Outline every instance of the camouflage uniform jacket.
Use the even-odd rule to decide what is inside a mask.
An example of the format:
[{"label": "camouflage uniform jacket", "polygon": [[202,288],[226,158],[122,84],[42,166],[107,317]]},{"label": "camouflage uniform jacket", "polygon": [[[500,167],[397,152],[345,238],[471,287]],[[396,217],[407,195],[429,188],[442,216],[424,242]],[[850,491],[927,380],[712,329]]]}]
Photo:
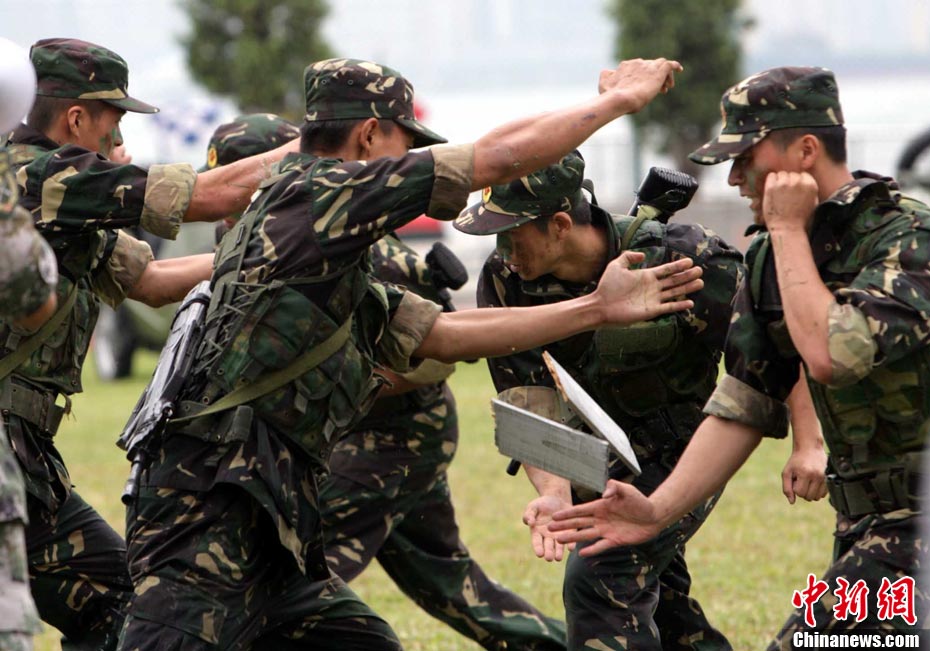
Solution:
[{"label": "camouflage uniform jacket", "polygon": [[[817,207],[810,239],[814,259],[824,283],[832,291],[838,307],[829,317],[829,344],[834,370],[834,384],[827,386],[808,379],[830,453],[831,482],[850,482],[914,463],[924,444],[930,421],[930,260],[930,211],[924,204],[902,196],[891,179],[857,171],[854,179]],[[767,253],[768,232],[756,236],[747,253],[748,273],[737,294],[726,353],[727,371],[705,409],[706,413],[742,422],[771,437],[785,437],[787,432],[787,410],[783,402],[798,379],[800,358],[790,339],[784,319],[772,253]]]},{"label": "camouflage uniform jacket", "polygon": [[[54,435],[58,423],[48,419],[58,392],[68,395],[81,391],[81,370],[102,299],[114,306],[123,300],[153,257],[149,246],[117,230],[121,225],[148,224],[165,235],[173,233],[165,219],[152,214],[184,214],[193,184],[193,171],[184,196],[177,184],[153,190],[145,170],[131,166],[118,166],[98,155],[77,146],[60,146],[32,128],[22,125],[14,131],[8,144],[18,184],[22,192],[19,204],[32,213],[32,221],[54,252],[59,272],[57,291],[59,305],[63,305],[73,290],[76,294],[70,315],[12,376],[0,382],[6,391],[15,382],[22,391],[33,391],[30,403],[46,405],[39,411],[10,409],[37,429],[32,433],[11,425],[10,436],[26,472],[27,490],[52,509],[71,486],[67,471],[57,453],[43,454],[48,446],[33,437]],[[9,356],[26,333],[7,321],[0,321],[0,354]],[[173,201],[178,204],[172,212],[168,205]],[[155,182],[160,184],[158,173],[154,173]]]},{"label": "camouflage uniform jacket", "polygon": [[[280,162],[274,184],[268,184],[220,245],[214,283],[233,271],[223,253],[241,237],[246,243],[240,280],[219,290],[207,319],[207,334],[184,394],[188,401],[203,403],[234,389],[236,380],[251,379],[285,365],[319,343],[352,316],[352,335],[337,353],[291,382],[246,404],[254,417],[245,425],[221,416],[203,426],[214,443],[207,446],[190,442],[199,435],[188,428],[168,440],[161,460],[148,471],[148,485],[205,492],[219,482],[241,485],[274,519],[282,546],[292,552],[300,568],[315,576],[325,575],[316,484],[334,442],[366,413],[380,383],[372,376],[375,365],[401,372],[411,370],[410,356],[432,325],[441,308],[395,286],[380,284],[369,276],[368,249],[375,241],[424,213],[451,220],[466,202],[471,183],[471,145],[462,147],[440,146],[395,159],[384,158],[368,162],[323,159],[304,154],[290,154]],[[241,232],[251,222],[249,234]]]},{"label": "camouflage uniform jacket", "polygon": [[[57,270],[51,249],[34,228],[29,214],[17,205],[18,193],[6,150],[0,150],[0,250],[0,318],[16,318],[32,314],[47,301],[57,282]],[[26,510],[21,473],[0,425],[0,523],[15,521],[26,522]]]},{"label": "camouflage uniform jacket", "polygon": [[[646,267],[687,256],[704,269],[704,289],[690,297],[696,302],[692,310],[636,326],[604,329],[571,337],[546,347],[548,351],[562,364],[629,435],[639,459],[658,459],[673,464],[701,419],[701,408],[713,389],[731,315],[730,303],[743,269],[741,254],[714,234],[698,225],[644,221],[634,234],[629,249],[646,253]],[[486,260],[478,285],[478,306],[524,306],[558,302],[594,291],[596,281],[583,286],[564,282],[548,274],[532,281],[523,281],[508,269],[496,251]],[[543,385],[552,387],[552,380],[541,358],[542,349],[487,360],[497,391],[520,386]],[[592,204],[592,224],[604,230],[608,246],[608,260],[619,255],[622,237],[634,218],[627,216],[611,216]],[[619,470],[622,464],[611,464]]]}]

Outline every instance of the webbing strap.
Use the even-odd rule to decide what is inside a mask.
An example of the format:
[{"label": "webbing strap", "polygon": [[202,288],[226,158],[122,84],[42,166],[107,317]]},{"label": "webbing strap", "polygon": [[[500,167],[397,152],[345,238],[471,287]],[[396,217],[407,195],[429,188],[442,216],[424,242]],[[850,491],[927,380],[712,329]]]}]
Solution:
[{"label": "webbing strap", "polygon": [[328,338],[299,357],[286,367],[259,377],[256,381],[232,391],[199,412],[169,421],[172,426],[188,422],[194,419],[213,414],[235,407],[270,393],[314,368],[338,351],[349,338],[352,321],[352,315]]},{"label": "webbing strap", "polygon": [[644,221],[648,218],[648,213],[641,210],[627,228],[624,233],[621,240],[621,252],[628,250],[629,247],[636,232]]},{"label": "webbing strap", "polygon": [[65,301],[48,321],[34,334],[27,339],[21,342],[13,352],[0,360],[0,380],[4,379],[29,358],[55,331],[64,321],[75,302],[77,294],[77,283],[75,283]]}]

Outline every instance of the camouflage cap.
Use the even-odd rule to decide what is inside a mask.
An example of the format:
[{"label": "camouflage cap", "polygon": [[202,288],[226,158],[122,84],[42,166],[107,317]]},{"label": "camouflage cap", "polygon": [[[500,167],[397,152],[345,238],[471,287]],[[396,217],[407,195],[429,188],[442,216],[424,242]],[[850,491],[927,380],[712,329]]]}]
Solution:
[{"label": "camouflage cap", "polygon": [[227,123],[220,125],[214,132],[208,145],[206,165],[199,171],[204,171],[228,164],[250,156],[266,152],[300,136],[299,128],[292,123],[274,114],[266,113],[259,113],[239,116]]},{"label": "camouflage cap", "polygon": [[447,140],[427,128],[416,119],[413,106],[414,93],[412,85],[398,72],[388,67],[368,61],[353,59],[328,59],[311,64],[305,70],[306,121],[312,121],[376,118],[391,119],[414,134],[414,148],[447,142]]},{"label": "camouflage cap", "polygon": [[821,127],[843,125],[843,119],[834,72],[824,68],[802,67],[779,67],[753,75],[733,86],[724,93],[721,102],[723,125],[718,136],[689,155],[690,159],[699,164],[715,164],[736,158],[761,140],[773,130],[800,127]]},{"label": "camouflage cap", "polygon": [[128,96],[128,68],[126,63],[118,54],[104,47],[76,39],[55,38],[40,40],[31,47],[30,55],[37,74],[37,95],[42,96],[102,101],[126,111],[141,113],[157,113],[158,108]]},{"label": "camouflage cap", "polygon": [[560,211],[568,211],[584,201],[582,190],[585,163],[579,152],[575,151],[564,156],[559,163],[554,164],[506,184],[491,186],[483,190],[480,202],[466,208],[454,222],[455,228],[468,234],[483,235],[494,234],[509,230],[542,216],[548,216]]}]

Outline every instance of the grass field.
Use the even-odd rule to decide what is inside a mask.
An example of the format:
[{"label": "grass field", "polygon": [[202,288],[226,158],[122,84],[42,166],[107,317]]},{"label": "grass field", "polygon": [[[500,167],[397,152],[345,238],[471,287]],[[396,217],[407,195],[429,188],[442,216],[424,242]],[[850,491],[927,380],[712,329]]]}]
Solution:
[{"label": "grass field", "polygon": [[[791,446],[787,441],[765,441],[729,486],[708,523],[688,545],[688,562],[694,577],[694,590],[712,622],[727,635],[736,650],[760,649],[779,628],[790,610],[791,591],[802,588],[808,571],[820,574],[829,563],[833,523],[832,511],[827,502],[788,504],[780,490],[780,473]],[[545,612],[561,617],[562,564],[548,564],[533,557],[520,515],[532,492],[526,478],[505,475],[506,460],[494,449],[489,401],[494,392],[484,364],[461,364],[451,381],[459,405],[461,440],[457,457],[450,470],[452,488],[463,538],[472,552],[491,576],[529,599]],[[85,373],[85,393],[74,400],[73,417],[63,424],[57,442],[79,491],[119,532],[124,529],[123,510],[119,498],[129,465],[114,442],[151,371],[154,355],[137,356],[137,372],[131,380],[109,384],[98,383],[91,367]],[[414,607],[375,565],[353,584],[358,593],[392,624],[409,651],[474,651],[481,647],[451,631]],[[58,651],[58,631],[46,629],[37,642],[36,651]]]}]

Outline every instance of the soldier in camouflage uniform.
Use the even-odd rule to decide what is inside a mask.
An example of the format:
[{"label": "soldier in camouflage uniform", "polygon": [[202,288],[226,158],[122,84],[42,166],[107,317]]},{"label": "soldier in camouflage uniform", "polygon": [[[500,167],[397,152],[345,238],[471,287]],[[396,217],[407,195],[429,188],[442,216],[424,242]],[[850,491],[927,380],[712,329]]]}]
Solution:
[{"label": "soldier in camouflage uniform", "polygon": [[457,215],[471,189],[514,177],[563,154],[610,120],[641,106],[670,83],[679,64],[662,60],[627,62],[601,77],[603,94],[581,106],[506,125],[472,145],[438,146],[411,154],[408,149],[443,141],[413,118],[413,87],[395,71],[371,62],[341,59],[314,63],[305,70],[307,113],[302,129],[302,153],[286,157],[236,226],[222,239],[216,256],[212,300],[192,372],[184,386],[177,419],[155,449],[127,515],[130,569],[136,589],[121,639],[121,649],[221,648],[397,649],[395,633],[328,570],[324,554],[318,488],[332,446],[365,415],[384,382],[376,367],[407,373],[424,357],[450,361],[536,345],[611,321],[627,322],[680,308],[690,302],[659,303],[701,285],[688,262],[633,273],[622,268],[637,258],[634,254],[608,269],[609,278],[592,297],[532,310],[441,313],[437,305],[395,286],[374,282],[369,275],[368,246],[423,213],[447,220]]},{"label": "soldier in camouflage uniform", "polygon": [[[497,249],[485,262],[477,287],[478,306],[520,306],[550,304],[593,291],[607,262],[627,250],[645,253],[648,266],[687,256],[704,269],[704,290],[694,295],[694,309],[630,328],[606,328],[560,341],[546,348],[628,434],[644,473],[635,478],[617,456],[611,458],[610,477],[632,482],[647,493],[667,476],[701,418],[701,408],[713,388],[730,317],[730,303],[742,270],[742,255],[702,226],[647,219],[649,206],[642,207],[640,217],[613,216],[588,200],[582,191],[584,161],[576,151],[554,165],[509,184],[486,188],[480,202],[466,209],[454,224],[460,230],[477,235],[497,234]],[[731,649],[726,639],[708,623],[699,604],[689,596],[691,582],[684,556],[684,545],[713,509],[713,497],[667,528],[656,543],[618,551],[593,560],[573,554],[568,558],[563,592],[570,649]],[[568,481],[529,466],[527,474],[541,495],[528,506],[523,520],[531,527],[536,554],[549,560],[561,560],[563,550],[554,545],[545,528],[551,513],[592,495],[578,488],[573,496]],[[553,381],[542,359],[542,348],[487,360],[495,386],[506,397],[526,387],[553,387]],[[552,397],[551,392],[530,391],[525,393]]]},{"label": "soldier in camouflage uniform", "polygon": [[[57,281],[57,269],[52,251],[35,229],[28,213],[17,205],[18,193],[6,150],[0,147],[0,318],[10,319],[19,327],[33,332],[53,313],[56,306],[54,288]],[[32,651],[32,634],[40,631],[39,620],[29,589],[24,527],[27,520],[26,501],[21,472],[0,423],[0,648],[9,651]],[[0,112],[0,133],[12,127],[32,102],[35,89],[35,76],[27,53],[5,39],[0,39],[0,94],[4,99]]]},{"label": "soldier in camouflage uniform", "polygon": [[[29,519],[26,534],[32,592],[42,618],[65,634],[64,648],[100,649],[113,648],[131,590],[123,539],[71,488],[70,476],[52,438],[69,406],[68,396],[81,390],[80,375],[101,299],[114,306],[128,296],[156,305],[180,299],[195,282],[209,277],[212,255],[153,262],[150,247],[117,229],[138,224],[159,235],[173,237],[183,219],[217,218],[244,206],[250,193],[266,175],[265,167],[285,154],[285,149],[242,163],[238,170],[209,172],[199,180],[189,165],[157,165],[148,170],[110,162],[105,156],[123,141],[117,124],[125,111],[152,113],[157,109],[127,96],[127,65],[118,55],[102,47],[72,39],[47,39],[33,45],[30,56],[37,73],[37,98],[24,125],[12,132],[8,145],[22,195],[20,200],[55,253],[60,274],[56,289],[59,310],[46,329],[31,339],[9,319],[0,321],[3,363],[16,367],[0,379],[0,405],[10,441],[25,478]],[[62,395],[65,407],[55,403]]]},{"label": "soldier in camouflage uniform", "polygon": [[[337,442],[329,459],[329,474],[320,491],[327,564],[347,584],[359,575],[375,557],[400,588],[425,610],[489,649],[564,649],[564,624],[542,614],[520,597],[490,580],[470,555],[459,535],[446,472],[459,442],[455,400],[444,379],[455,367],[436,363],[426,370],[436,381],[425,384],[413,382],[424,377],[424,368],[405,376],[389,375],[394,387],[383,391],[367,416],[351,432]],[[243,115],[215,129],[206,153],[208,170],[275,147],[297,135],[298,127],[272,114]],[[434,281],[432,268],[412,249],[391,234],[375,243],[370,250],[372,273],[380,281],[400,285],[438,304],[444,302]]]},{"label": "soldier in camouflage uniform", "polygon": [[[845,162],[845,131],[834,74],[823,68],[786,67],[755,74],[725,92],[722,102],[724,124],[720,135],[691,155],[696,162],[710,164],[733,160],[728,182],[749,198],[759,232],[747,253],[748,274],[737,295],[726,351],[727,372],[704,409],[708,414],[669,480],[648,499],[630,487],[612,483],[603,500],[556,515],[562,542],[603,537],[586,550],[592,555],[615,545],[646,540],[689,507],[716,490],[736,471],[763,437],[785,437],[788,417],[782,401],[797,379],[802,360],[829,450],[828,489],[837,517],[833,564],[821,578],[829,588],[813,610],[817,631],[914,630],[905,617],[882,618],[873,596],[864,620],[834,618],[840,578],[852,586],[862,579],[871,596],[907,576],[916,578],[928,545],[920,536],[921,505],[917,486],[930,418],[930,208],[900,193],[892,179],[865,172],[850,173]],[[799,607],[773,642],[771,649],[790,649],[794,632],[810,630]],[[927,626],[927,586],[917,586],[902,605],[913,607],[918,627]]]}]

